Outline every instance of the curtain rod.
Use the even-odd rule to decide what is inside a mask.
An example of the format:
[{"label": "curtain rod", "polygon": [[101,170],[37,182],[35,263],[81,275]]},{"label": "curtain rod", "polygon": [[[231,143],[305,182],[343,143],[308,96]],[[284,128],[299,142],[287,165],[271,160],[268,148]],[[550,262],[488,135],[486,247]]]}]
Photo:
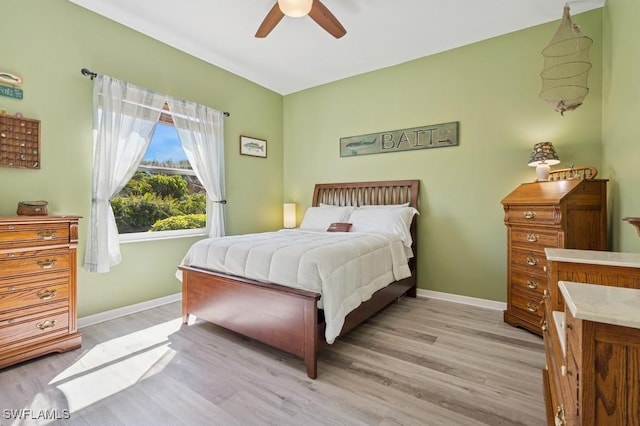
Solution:
[{"label": "curtain rod", "polygon": [[[82,75],[90,77],[91,81],[92,80],[96,77],[97,77],[97,73],[93,72],[86,68],[82,68],[81,71]],[[229,117],[231,113],[224,111],[223,114],[225,117]]]}]

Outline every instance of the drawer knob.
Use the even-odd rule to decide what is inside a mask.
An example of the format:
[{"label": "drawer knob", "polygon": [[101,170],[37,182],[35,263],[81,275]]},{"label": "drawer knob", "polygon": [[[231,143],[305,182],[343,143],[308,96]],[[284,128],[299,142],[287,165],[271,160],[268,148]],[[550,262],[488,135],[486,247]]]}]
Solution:
[{"label": "drawer knob", "polygon": [[532,256],[528,256],[526,259],[526,263],[531,266],[534,266],[538,264],[537,258],[536,258]]},{"label": "drawer knob", "polygon": [[538,311],[538,307],[535,305],[529,302],[528,304],[527,302],[527,310],[530,312],[536,313]]},{"label": "drawer knob", "polygon": [[51,328],[53,328],[57,322],[57,320],[51,320],[53,321],[47,320],[42,323],[40,323],[36,324],[36,328],[40,329],[41,330],[45,330]]},{"label": "drawer knob", "polygon": [[41,231],[37,233],[38,237],[42,239],[43,240],[50,240],[57,236],[57,232],[55,231]]},{"label": "drawer knob", "polygon": [[47,300],[52,298],[56,296],[57,292],[57,289],[51,290],[45,289],[47,290],[42,290],[40,291],[36,294],[39,299],[43,300]]},{"label": "drawer knob", "polygon": [[545,332],[548,330],[548,324],[547,320],[544,320],[541,325],[541,329],[544,333]]},{"label": "drawer knob", "polygon": [[37,262],[38,266],[40,266],[41,269],[49,269],[53,267],[57,262],[57,260],[55,259],[48,259],[46,260]]},{"label": "drawer knob", "polygon": [[537,214],[533,211],[527,211],[523,213],[525,214],[524,215],[525,219],[534,219],[536,215]]},{"label": "drawer knob", "polygon": [[527,280],[527,287],[531,289],[537,289],[539,287],[539,283],[535,281],[529,280]]},{"label": "drawer knob", "polygon": [[530,242],[537,242],[539,237],[535,234],[527,234],[527,241]]},{"label": "drawer knob", "polygon": [[555,426],[565,426],[566,422],[564,408],[563,406],[558,406],[556,413],[554,418]]},{"label": "drawer knob", "polygon": [[11,230],[15,229],[15,225],[8,225],[8,229]]}]

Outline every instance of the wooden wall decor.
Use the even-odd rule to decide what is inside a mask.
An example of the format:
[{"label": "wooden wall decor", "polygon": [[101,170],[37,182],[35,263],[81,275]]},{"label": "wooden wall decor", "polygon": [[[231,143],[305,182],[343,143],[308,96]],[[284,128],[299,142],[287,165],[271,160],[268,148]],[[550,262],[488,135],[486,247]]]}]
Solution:
[{"label": "wooden wall decor", "polygon": [[446,123],[430,125],[406,129],[397,130],[340,138],[340,156],[345,157],[413,150],[455,146],[459,145],[458,134],[459,122]]},{"label": "wooden wall decor", "polygon": [[0,114],[0,166],[20,168],[40,169],[40,121],[38,120],[4,114]]}]

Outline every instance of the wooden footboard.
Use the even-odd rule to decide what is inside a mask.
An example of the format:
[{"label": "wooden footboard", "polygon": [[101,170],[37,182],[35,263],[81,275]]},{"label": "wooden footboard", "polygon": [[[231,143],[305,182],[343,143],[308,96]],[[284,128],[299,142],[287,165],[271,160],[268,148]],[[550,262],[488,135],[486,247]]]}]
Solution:
[{"label": "wooden footboard", "polygon": [[318,322],[318,310],[317,306],[320,294],[309,291],[295,289],[279,285],[259,282],[229,276],[193,267],[181,266],[182,277],[182,313],[184,322],[188,322],[188,316],[192,315],[287,352],[304,359],[308,377],[313,379],[317,377]]},{"label": "wooden footboard", "polygon": [[[324,336],[324,322],[318,319],[318,302],[321,295],[314,292],[234,277],[194,267],[180,266],[183,275],[182,282],[182,307],[183,323],[187,323],[191,315],[220,326],[294,355],[303,359],[308,377],[315,379],[317,375],[317,355],[321,343],[325,343]],[[414,275],[405,279],[397,281],[378,291],[368,300],[346,316],[340,335],[344,334],[404,294],[415,297],[416,284]]]}]

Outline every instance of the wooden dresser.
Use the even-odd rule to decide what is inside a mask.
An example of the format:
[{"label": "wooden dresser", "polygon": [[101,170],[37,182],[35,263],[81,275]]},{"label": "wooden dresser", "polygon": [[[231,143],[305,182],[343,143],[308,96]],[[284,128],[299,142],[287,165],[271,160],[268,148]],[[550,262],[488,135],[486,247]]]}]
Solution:
[{"label": "wooden dresser", "polygon": [[558,286],[562,297],[566,302],[564,311],[553,311],[553,303],[548,295],[545,296],[545,318],[543,323],[545,350],[547,365],[543,372],[543,384],[548,426],[573,425],[595,426],[604,425],[639,425],[640,419],[640,290],[625,288],[561,281]]},{"label": "wooden dresser", "polygon": [[607,245],[606,180],[592,179],[575,179],[556,181],[526,183],[521,185],[502,200],[505,213],[504,220],[507,230],[507,308],[504,312],[504,321],[512,325],[521,327],[540,335],[542,334],[540,327],[543,311],[541,303],[543,294],[548,287],[547,262],[544,251],[545,247],[605,250]]},{"label": "wooden dresser", "polygon": [[0,218],[0,368],[51,352],[62,352],[80,347],[81,335],[77,331],[76,286],[78,227],[79,216],[13,216]]}]

